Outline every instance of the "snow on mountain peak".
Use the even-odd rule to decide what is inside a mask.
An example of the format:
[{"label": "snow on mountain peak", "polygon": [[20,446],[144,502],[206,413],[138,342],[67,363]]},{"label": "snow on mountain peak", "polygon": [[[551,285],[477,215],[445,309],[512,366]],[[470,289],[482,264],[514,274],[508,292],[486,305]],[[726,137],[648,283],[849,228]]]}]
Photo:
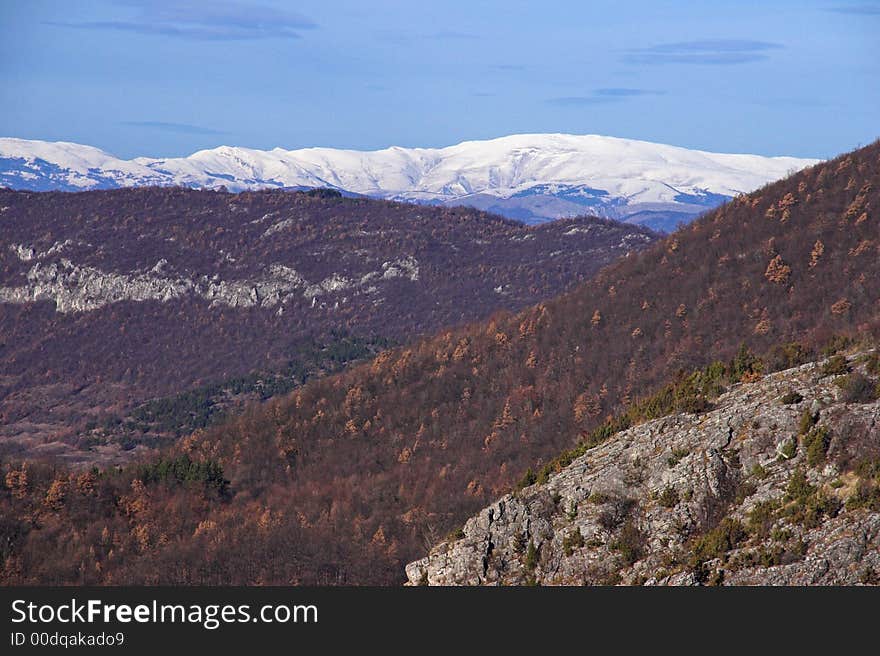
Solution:
[{"label": "snow on mountain peak", "polygon": [[393,146],[382,150],[366,151],[320,148],[262,150],[228,146],[198,151],[187,157],[121,160],[97,148],[72,143],[0,138],[0,184],[15,188],[75,190],[143,185],[181,185],[203,188],[225,187],[231,191],[272,187],[329,187],[368,196],[444,204],[468,204],[531,222],[588,213],[620,218],[635,217],[666,224],[698,213],[736,194],[752,190],[818,161],[798,158],[714,153],[642,141],[595,135],[545,134],[516,134],[483,141],[468,141],[442,148],[408,148]]}]

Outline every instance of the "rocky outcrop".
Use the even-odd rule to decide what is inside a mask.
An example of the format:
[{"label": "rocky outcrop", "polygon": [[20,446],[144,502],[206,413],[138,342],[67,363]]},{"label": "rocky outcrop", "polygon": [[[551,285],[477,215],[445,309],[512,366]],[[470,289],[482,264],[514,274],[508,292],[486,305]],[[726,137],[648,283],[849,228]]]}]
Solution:
[{"label": "rocky outcrop", "polygon": [[842,362],[809,364],[736,386],[720,397],[711,412],[668,416],[625,430],[589,451],[547,480],[503,497],[466,522],[456,537],[435,547],[426,557],[405,567],[410,585],[607,584],[689,585],[703,583],[789,585],[878,583],[880,572],[880,408],[873,387],[861,396],[851,388],[868,385],[861,375],[867,355],[854,355],[848,359],[856,374],[841,374]]},{"label": "rocky outcrop", "polygon": [[[27,284],[13,287],[0,287],[0,303],[24,304],[39,301],[53,301],[57,312],[65,313],[93,311],[110,304],[125,301],[151,301],[168,302],[189,295],[209,300],[213,306],[223,305],[234,308],[262,307],[273,308],[284,304],[297,294],[313,302],[317,297],[343,292],[355,293],[359,292],[374,293],[378,291],[376,284],[393,279],[402,279],[416,282],[419,278],[419,263],[413,256],[405,256],[383,263],[381,269],[353,278],[335,273],[316,283],[310,282],[296,270],[282,264],[270,264],[259,277],[223,281],[217,276],[195,278],[167,276],[168,261],[161,258],[151,270],[122,273],[104,271],[95,267],[77,265],[67,258],[49,263],[37,261],[26,274]],[[22,262],[41,260],[63,249],[64,243],[41,253],[26,245],[14,244],[10,248]]]}]

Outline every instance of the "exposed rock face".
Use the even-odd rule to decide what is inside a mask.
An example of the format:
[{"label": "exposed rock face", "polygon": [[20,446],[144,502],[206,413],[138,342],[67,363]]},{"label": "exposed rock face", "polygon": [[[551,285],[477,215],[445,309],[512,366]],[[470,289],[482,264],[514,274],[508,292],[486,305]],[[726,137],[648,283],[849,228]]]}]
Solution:
[{"label": "exposed rock face", "polygon": [[[527,583],[572,585],[609,583],[690,585],[700,583],[783,585],[877,583],[880,570],[880,428],[880,402],[847,403],[843,375],[823,375],[822,362],[772,374],[755,383],[739,384],[719,398],[714,409],[706,414],[668,416],[618,433],[539,485],[507,495],[466,522],[460,538],[436,546],[427,557],[406,566],[409,584],[454,585],[523,584]],[[852,356],[849,363],[859,369],[860,357]]]},{"label": "exposed rock face", "polygon": [[[383,263],[380,270],[370,271],[354,279],[334,273],[318,283],[310,282],[293,268],[280,264],[271,264],[257,277],[229,281],[207,276],[196,278],[170,277],[164,274],[168,261],[161,258],[151,270],[126,273],[107,272],[94,267],[77,265],[67,258],[51,263],[36,262],[26,274],[27,284],[13,287],[0,287],[0,303],[24,304],[41,301],[52,301],[59,313],[94,311],[112,303],[153,301],[168,302],[189,295],[209,300],[213,306],[272,308],[287,303],[297,293],[312,301],[320,296],[344,291],[368,293],[378,293],[377,283],[397,278],[416,282],[419,278],[418,261],[411,255]],[[60,250],[56,247],[40,254],[25,245],[15,244],[9,247],[22,262],[41,260]]]}]

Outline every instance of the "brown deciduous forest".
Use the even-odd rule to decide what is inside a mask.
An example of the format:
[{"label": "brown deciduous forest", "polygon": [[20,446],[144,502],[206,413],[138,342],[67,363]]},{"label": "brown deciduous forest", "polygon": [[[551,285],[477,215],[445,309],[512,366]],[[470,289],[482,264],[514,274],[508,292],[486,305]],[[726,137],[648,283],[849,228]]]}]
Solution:
[{"label": "brown deciduous forest", "polygon": [[521,478],[594,433],[608,418],[639,402],[677,374],[723,360],[742,376],[792,365],[854,339],[876,339],[880,312],[880,143],[874,143],[732,201],[645,250],[624,258],[570,292],[517,313],[499,312],[487,320],[386,351],[368,363],[310,382],[291,393],[185,438],[158,458],[123,468],[84,472],[10,459],[4,461],[0,545],[5,583],[399,584],[404,580],[403,566]]},{"label": "brown deciduous forest", "polygon": [[[6,450],[84,463],[124,463],[129,448],[154,445],[158,438],[174,437],[189,421],[166,430],[140,422],[138,406],[150,400],[179,405],[181,393],[204,397],[205,388],[235,388],[242,377],[285,378],[285,385],[264,385],[260,389],[285,388],[291,371],[317,373],[336,370],[341,348],[351,343],[366,347],[345,355],[345,361],[375,354],[374,345],[408,342],[441,329],[484,318],[497,309],[517,310],[565,291],[625,253],[649,245],[658,236],[643,228],[597,219],[569,219],[533,228],[473,209],[431,207],[340,196],[327,191],[293,192],[275,190],[235,194],[174,188],[141,188],[77,193],[35,193],[0,190],[0,440]],[[27,303],[3,303],[4,293],[28,287]],[[78,307],[57,312],[54,296]]]}]

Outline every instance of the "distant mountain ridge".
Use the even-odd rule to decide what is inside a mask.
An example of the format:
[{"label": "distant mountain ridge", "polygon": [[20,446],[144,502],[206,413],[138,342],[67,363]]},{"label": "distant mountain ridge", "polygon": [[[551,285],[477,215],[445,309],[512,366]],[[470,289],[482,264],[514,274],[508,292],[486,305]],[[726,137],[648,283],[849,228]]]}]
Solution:
[{"label": "distant mountain ridge", "polygon": [[0,138],[0,185],[31,191],[74,191],[150,185],[207,188],[225,187],[231,191],[265,188],[305,188],[326,187],[371,197],[441,205],[466,205],[530,223],[588,214],[632,222],[667,230],[731,199],[817,162],[813,159],[713,153],[647,142],[594,135],[523,134],[482,141],[469,141],[443,148],[388,148],[377,152],[320,148],[262,150],[227,146],[197,152],[187,157],[119,159],[97,148],[70,143]]}]

